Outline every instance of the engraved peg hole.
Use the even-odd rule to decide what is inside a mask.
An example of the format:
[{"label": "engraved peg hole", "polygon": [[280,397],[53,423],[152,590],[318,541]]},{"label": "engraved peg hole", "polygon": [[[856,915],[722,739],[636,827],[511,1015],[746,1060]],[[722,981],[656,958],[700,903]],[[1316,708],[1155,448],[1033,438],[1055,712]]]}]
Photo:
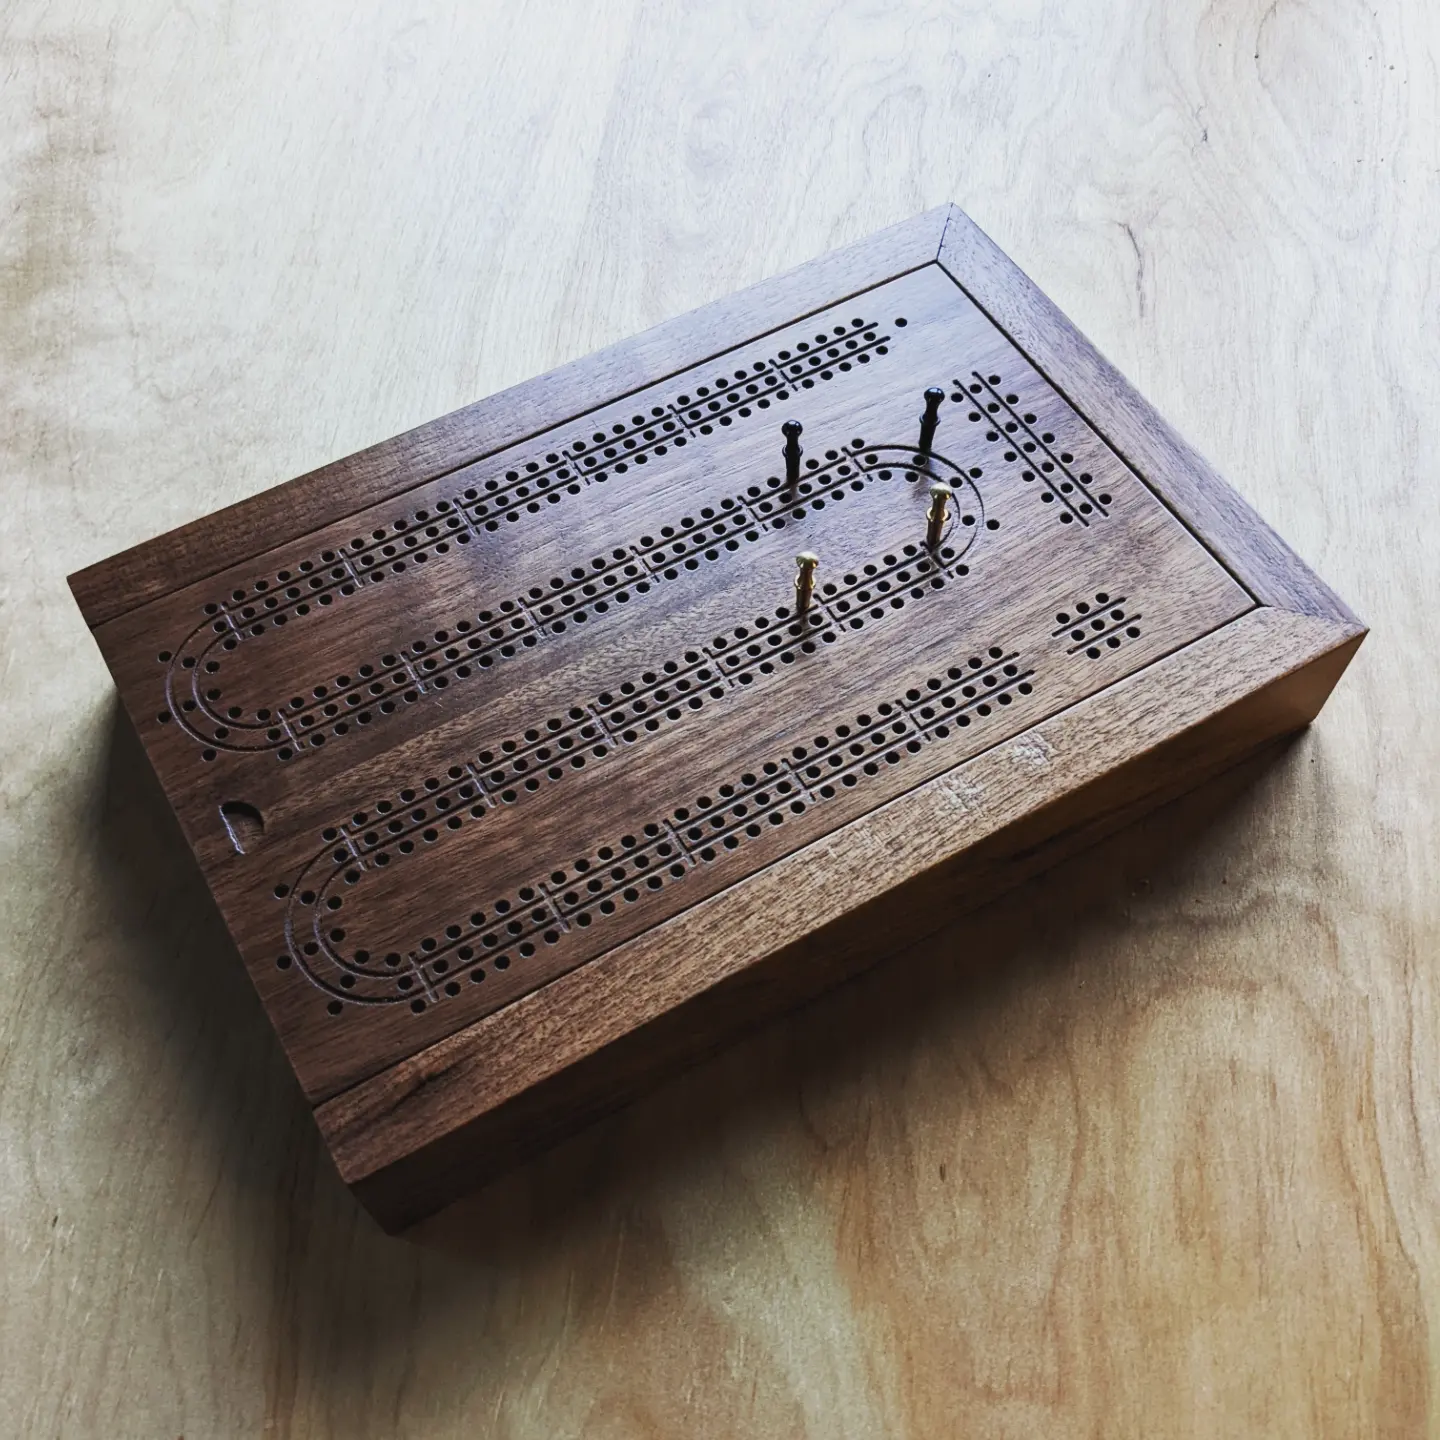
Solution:
[{"label": "engraved peg hole", "polygon": [[254,806],[246,802],[231,800],[222,803],[219,809],[221,819],[230,840],[236,852],[243,855],[254,850],[263,836],[264,822],[261,812]]}]

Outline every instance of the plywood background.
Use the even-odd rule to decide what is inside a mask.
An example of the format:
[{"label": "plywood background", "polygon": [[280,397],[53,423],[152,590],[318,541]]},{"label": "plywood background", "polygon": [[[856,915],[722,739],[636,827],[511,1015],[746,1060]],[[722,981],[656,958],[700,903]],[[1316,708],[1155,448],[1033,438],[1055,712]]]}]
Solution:
[{"label": "plywood background", "polygon": [[[561,3],[173,6],[154,0],[8,0],[0,18],[0,1433],[17,1436],[990,1437],[1440,1435],[1440,373],[1440,11],[1428,0],[1016,0],[1003,3]],[[1318,727],[1282,755],[1202,794],[685,1079],[434,1225],[421,1246],[383,1239],[341,1187],[134,746],[62,577],[85,562],[949,198],[970,211],[1375,627]]]}]

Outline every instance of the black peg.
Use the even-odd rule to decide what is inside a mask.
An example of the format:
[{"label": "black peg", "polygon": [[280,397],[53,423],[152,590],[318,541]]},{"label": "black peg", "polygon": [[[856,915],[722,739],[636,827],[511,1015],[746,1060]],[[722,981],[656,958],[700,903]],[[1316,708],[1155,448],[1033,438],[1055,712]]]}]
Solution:
[{"label": "black peg", "polygon": [[939,387],[929,387],[925,392],[925,412],[920,418],[920,433],[918,450],[928,456],[932,450],[935,433],[939,423],[939,408],[945,397],[945,391]]},{"label": "black peg", "polygon": [[784,457],[785,461],[785,475],[787,487],[794,487],[799,483],[801,462],[803,451],[799,441],[804,429],[802,423],[794,418],[783,423],[782,432],[785,437]]}]

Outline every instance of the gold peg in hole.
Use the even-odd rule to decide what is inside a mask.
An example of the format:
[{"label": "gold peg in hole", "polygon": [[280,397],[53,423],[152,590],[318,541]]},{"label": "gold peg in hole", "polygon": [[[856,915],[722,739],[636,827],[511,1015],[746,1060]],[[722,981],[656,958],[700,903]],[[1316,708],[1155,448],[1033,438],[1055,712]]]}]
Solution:
[{"label": "gold peg in hole", "polygon": [[953,488],[943,482],[936,482],[930,488],[931,503],[927,515],[926,545],[933,550],[940,545],[949,517],[949,502],[954,493]]},{"label": "gold peg in hole", "polygon": [[807,551],[798,554],[795,558],[798,573],[795,580],[796,601],[797,611],[803,615],[809,607],[813,596],[815,571],[819,563],[818,556],[811,552]]}]

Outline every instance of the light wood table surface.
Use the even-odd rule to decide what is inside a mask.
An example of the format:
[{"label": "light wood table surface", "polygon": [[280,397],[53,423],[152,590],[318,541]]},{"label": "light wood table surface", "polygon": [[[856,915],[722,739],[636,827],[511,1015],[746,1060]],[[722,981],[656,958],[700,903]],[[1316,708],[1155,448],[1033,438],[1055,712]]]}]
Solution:
[{"label": "light wood table surface", "polygon": [[[196,5],[9,0],[0,11],[0,1426],[3,1436],[1002,1437],[1440,1435],[1440,124],[1440,9],[1430,0],[1020,0],[989,3],[457,3]],[[131,737],[63,577],[120,548],[950,198],[962,203],[1374,627],[1356,663],[1310,734],[697,1071],[431,1225],[419,1244],[384,1239],[341,1186]]]}]

